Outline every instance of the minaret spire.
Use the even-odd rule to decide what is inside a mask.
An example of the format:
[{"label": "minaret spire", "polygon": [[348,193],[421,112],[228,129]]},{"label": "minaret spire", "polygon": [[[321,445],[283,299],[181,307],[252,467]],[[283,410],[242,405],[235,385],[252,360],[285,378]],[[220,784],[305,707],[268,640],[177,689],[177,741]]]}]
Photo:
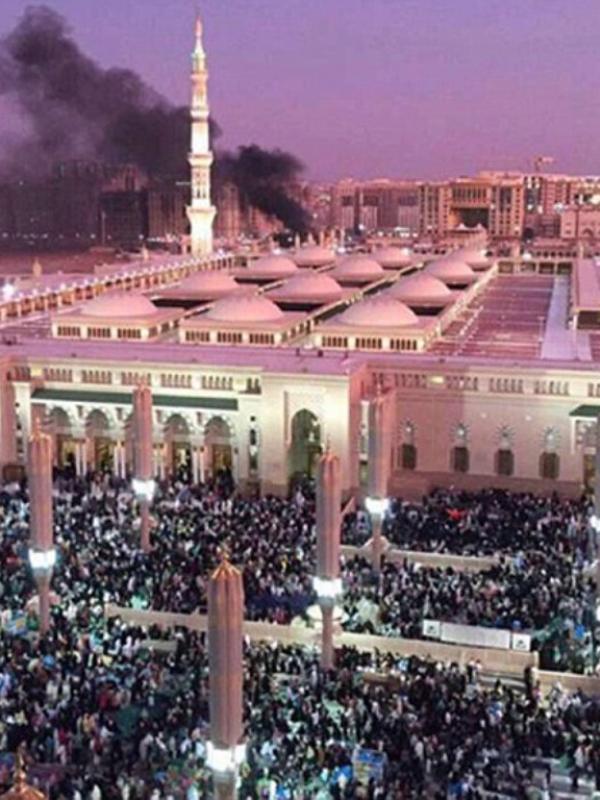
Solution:
[{"label": "minaret spire", "polygon": [[213,160],[209,139],[209,109],[207,93],[208,72],[206,64],[206,56],[203,44],[203,27],[201,19],[198,14],[195,25],[195,44],[192,56],[192,70],[191,77],[192,89],[191,112],[191,146],[189,160],[191,171],[191,202],[187,209],[187,213],[191,228],[191,252],[196,255],[209,254],[212,250],[212,226],[216,211],[211,203],[210,188],[210,171]]}]

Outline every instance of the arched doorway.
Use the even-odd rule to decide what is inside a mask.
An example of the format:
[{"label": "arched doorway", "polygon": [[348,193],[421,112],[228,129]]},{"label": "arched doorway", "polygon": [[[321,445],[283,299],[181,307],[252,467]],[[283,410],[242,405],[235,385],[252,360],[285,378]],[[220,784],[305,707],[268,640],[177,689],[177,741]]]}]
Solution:
[{"label": "arched doorway", "polygon": [[206,458],[206,464],[213,479],[221,474],[227,474],[231,475],[233,471],[233,452],[231,431],[226,421],[221,417],[216,416],[211,418],[206,425],[204,433],[204,439]]},{"label": "arched doorway", "polygon": [[53,439],[54,464],[60,469],[66,469],[75,473],[76,455],[75,457],[76,444],[72,430],[71,421],[68,414],[61,408],[53,408],[47,416],[47,424],[48,430]]},{"label": "arched doorway", "polygon": [[93,469],[101,471],[112,471],[113,467],[113,456],[114,444],[109,435],[110,427],[109,421],[105,413],[95,408],[88,416],[86,422],[86,435],[88,443],[88,459]]},{"label": "arched doorway", "polygon": [[321,452],[321,428],[317,416],[312,412],[306,409],[302,409],[295,414],[291,421],[291,441],[288,456],[288,472],[290,479],[293,483],[306,478],[310,479],[314,476],[318,457]]},{"label": "arched doorway", "polygon": [[166,464],[167,472],[177,478],[187,482],[191,481],[191,447],[189,426],[185,418],[180,414],[174,413],[167,419],[164,429],[164,434],[166,446]]}]

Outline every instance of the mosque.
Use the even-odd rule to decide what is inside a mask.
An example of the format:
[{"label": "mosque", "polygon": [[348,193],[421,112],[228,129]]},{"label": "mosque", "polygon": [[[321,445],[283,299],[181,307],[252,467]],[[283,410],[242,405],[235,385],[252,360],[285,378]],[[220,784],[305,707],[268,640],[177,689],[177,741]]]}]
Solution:
[{"label": "mosque", "polygon": [[313,473],[317,456],[328,441],[341,459],[344,492],[367,491],[370,427],[378,417],[370,412],[375,397],[385,397],[386,478],[389,493],[412,494],[440,484],[473,487],[489,484],[511,488],[576,493],[594,481],[600,392],[600,266],[573,253],[558,252],[538,258],[494,254],[480,229],[430,250],[380,246],[368,252],[343,253],[322,242],[254,256],[213,252],[212,231],[215,210],[211,204],[206,55],[198,22],[192,62],[190,252],[184,255],[136,262],[94,276],[42,276],[32,288],[5,287],[0,296],[0,464],[6,477],[25,462],[27,437],[36,418],[53,435],[55,464],[71,464],[78,473],[106,467],[125,477],[132,464],[132,390],[142,381],[153,389],[153,472],[162,478],[184,467],[195,481],[227,468],[242,487],[285,494],[295,478]]}]

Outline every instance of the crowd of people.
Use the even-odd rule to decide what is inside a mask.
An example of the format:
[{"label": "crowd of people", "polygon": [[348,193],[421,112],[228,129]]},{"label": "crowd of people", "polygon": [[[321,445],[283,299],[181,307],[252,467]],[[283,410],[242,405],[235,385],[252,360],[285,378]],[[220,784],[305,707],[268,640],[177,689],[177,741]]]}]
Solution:
[{"label": "crowd of people", "polygon": [[[577,500],[559,497],[555,494],[540,496],[529,493],[517,493],[493,488],[471,491],[438,488],[423,497],[419,504],[396,498],[391,500],[384,522],[384,534],[391,544],[405,550],[475,556],[513,555],[525,551],[547,551],[549,542],[558,555],[566,555],[580,562],[590,555],[595,555],[595,542],[590,535],[589,516],[592,508],[589,499],[584,496]],[[365,543],[370,534],[368,515],[360,511],[345,516],[342,537],[345,543],[359,546]]]},{"label": "crowd of people", "polygon": [[[240,771],[239,800],[340,800],[360,797],[405,799],[416,798],[481,800],[503,790],[523,799],[534,786],[544,793],[551,782],[551,761],[544,762],[543,773],[533,768],[538,759],[561,759],[573,785],[593,779],[600,789],[600,702],[556,688],[545,698],[531,675],[521,690],[499,683],[486,685],[474,663],[465,668],[417,658],[400,659],[348,649],[338,650],[334,672],[321,671],[317,652],[299,646],[246,643],[244,692],[247,759]],[[173,797],[197,800],[211,796],[210,774],[206,766],[206,744],[209,733],[209,664],[202,636],[182,629],[166,634],[128,626],[117,620],[105,621],[100,613],[70,615],[58,611],[52,631],[44,637],[0,636],[0,752],[13,752],[25,742],[32,780],[38,780],[52,800],[160,800]],[[10,764],[4,759],[0,785],[10,783]],[[359,763],[369,763],[374,769],[361,775]]]},{"label": "crowd of people", "polygon": [[[349,630],[422,639],[424,619],[529,632],[546,668],[583,672],[595,668],[595,579],[589,569],[591,547],[586,504],[488,490],[471,495],[443,490],[425,499],[421,508],[395,502],[384,531],[392,540],[397,530],[408,548],[425,550],[442,541],[462,553],[457,543],[462,535],[477,553],[487,549],[492,538],[500,553],[496,564],[473,573],[409,563],[385,563],[380,576],[360,554],[341,559],[346,625]],[[206,580],[225,548],[243,569],[247,618],[286,624],[305,619],[307,610],[315,601],[312,585],[315,548],[314,499],[299,492],[292,501],[270,496],[248,500],[210,486],[190,487],[172,482],[163,484],[153,506],[152,552],[140,551],[138,513],[129,485],[107,477],[88,480],[57,479],[54,500],[55,530],[58,560],[53,586],[56,597],[84,608],[106,603],[187,613],[206,610]],[[25,488],[16,486],[0,495],[0,567],[0,604],[20,611],[36,593],[27,564],[29,513]],[[345,520],[343,533],[356,535],[369,523],[361,511]],[[510,546],[510,527],[515,531],[515,547]],[[483,545],[476,545],[478,527]],[[405,529],[400,521],[411,520]]]},{"label": "crowd of people", "polygon": [[[243,570],[247,617],[285,623],[302,618],[315,599],[311,586],[315,553],[314,498],[305,490],[289,501],[274,497],[246,500],[222,485],[191,487],[175,482],[161,484],[153,508],[152,551],[141,552],[138,511],[129,486],[107,475],[81,479],[57,475],[54,493],[54,528],[58,559],[53,581],[53,628],[44,638],[36,632],[35,587],[27,561],[29,513],[26,487],[16,485],[0,490],[0,753],[13,753],[23,740],[53,800],[159,800],[173,796],[196,800],[209,796],[210,776],[205,766],[208,713],[208,668],[203,638],[183,629],[171,634],[142,630],[104,617],[104,603],[182,612],[205,611],[207,579],[225,549]],[[356,763],[365,752],[372,771],[367,798],[480,798],[506,784],[524,794],[536,783],[547,792],[531,758],[562,758],[574,782],[591,775],[600,788],[600,703],[556,690],[546,699],[530,679],[523,692],[505,685],[485,686],[475,668],[341,650],[333,673],[323,673],[314,651],[271,645],[248,645],[245,652],[248,759],[241,772],[240,799],[358,798]],[[595,584],[588,568],[593,549],[585,504],[489,491],[472,495],[438,491],[417,507],[396,501],[391,508],[384,533],[392,542],[408,549],[497,555],[494,566],[479,572],[426,568],[414,563],[385,561],[379,576],[360,554],[342,559],[344,626],[349,630],[420,639],[426,618],[532,632],[544,667],[585,671],[593,643]],[[360,543],[369,532],[368,518],[360,511],[344,522],[344,536]],[[6,761],[0,759],[0,783],[11,780]]]}]

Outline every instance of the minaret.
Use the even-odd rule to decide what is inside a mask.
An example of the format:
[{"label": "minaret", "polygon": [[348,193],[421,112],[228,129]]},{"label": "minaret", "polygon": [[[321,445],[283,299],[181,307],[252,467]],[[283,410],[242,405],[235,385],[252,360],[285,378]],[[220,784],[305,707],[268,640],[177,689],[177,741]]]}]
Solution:
[{"label": "minaret", "polygon": [[212,225],[217,210],[211,205],[210,186],[210,171],[213,159],[209,141],[209,110],[207,94],[208,71],[206,65],[206,57],[202,40],[202,23],[198,16],[196,23],[196,39],[192,59],[191,144],[189,162],[191,169],[191,203],[186,210],[191,228],[191,251],[195,256],[212,253],[213,241]]}]

